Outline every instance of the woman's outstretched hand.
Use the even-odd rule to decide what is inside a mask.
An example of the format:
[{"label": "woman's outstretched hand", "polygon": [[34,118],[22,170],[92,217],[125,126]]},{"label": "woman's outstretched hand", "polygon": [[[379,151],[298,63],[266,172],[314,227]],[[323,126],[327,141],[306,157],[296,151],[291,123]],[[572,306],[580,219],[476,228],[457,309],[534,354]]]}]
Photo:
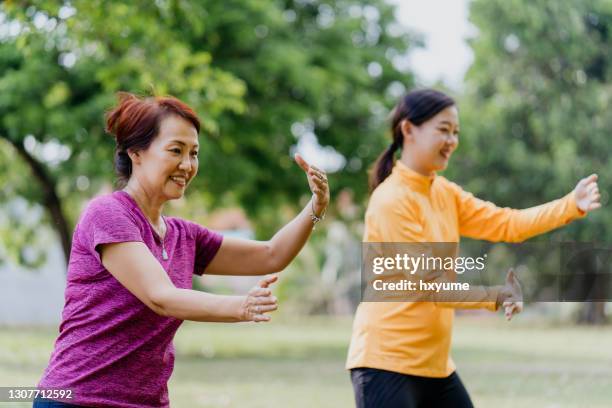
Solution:
[{"label": "woman's outstretched hand", "polygon": [[307,176],[309,187],[313,194],[313,208],[316,216],[320,217],[325,210],[330,200],[330,193],[326,173],[314,166],[309,165],[299,154],[295,154],[295,160],[300,167],[304,170]]},{"label": "woman's outstretched hand", "polygon": [[511,320],[513,315],[520,313],[523,309],[523,297],[520,283],[513,269],[511,267],[507,274],[504,286],[502,288],[498,296],[498,305],[502,304],[504,308],[505,316],[508,321]]},{"label": "woman's outstretched hand", "polygon": [[272,318],[266,313],[274,311],[278,308],[277,298],[271,294],[269,286],[277,280],[277,276],[270,276],[263,279],[254,287],[253,287],[245,297],[241,308],[242,312],[240,321],[245,321],[264,322],[268,321]]},{"label": "woman's outstretched hand", "polygon": [[591,174],[591,175],[579,181],[574,190],[575,198],[577,206],[583,212],[587,213],[601,207],[600,198],[597,182],[598,174]]}]

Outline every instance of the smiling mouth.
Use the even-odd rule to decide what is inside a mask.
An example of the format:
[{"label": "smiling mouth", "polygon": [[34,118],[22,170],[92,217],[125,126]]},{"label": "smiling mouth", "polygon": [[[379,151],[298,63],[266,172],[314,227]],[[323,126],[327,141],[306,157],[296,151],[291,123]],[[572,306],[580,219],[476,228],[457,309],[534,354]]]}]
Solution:
[{"label": "smiling mouth", "polygon": [[448,160],[449,159],[451,154],[450,150],[441,150],[440,153],[440,155],[444,158]]},{"label": "smiling mouth", "polygon": [[181,187],[185,187],[187,182],[187,180],[185,177],[181,177],[171,176],[172,177],[168,178]]}]

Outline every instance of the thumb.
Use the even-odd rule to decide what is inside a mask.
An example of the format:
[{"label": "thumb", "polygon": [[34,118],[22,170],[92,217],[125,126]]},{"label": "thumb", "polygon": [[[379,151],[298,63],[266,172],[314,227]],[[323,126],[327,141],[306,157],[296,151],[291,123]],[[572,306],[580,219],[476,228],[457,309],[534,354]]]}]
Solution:
[{"label": "thumb", "polygon": [[265,288],[270,287],[268,286],[272,284],[279,278],[275,275],[264,278],[260,281],[258,285],[263,288]]},{"label": "thumb", "polygon": [[586,185],[598,179],[598,176],[595,172],[587,177],[586,177],[579,181],[581,185]]},{"label": "thumb", "polygon": [[506,283],[510,283],[510,284],[514,282],[515,278],[516,278],[515,273],[513,268],[510,268],[508,271],[506,278]]},{"label": "thumb", "polygon": [[301,155],[296,153],[294,156],[294,158],[297,164],[307,173],[310,167],[308,163],[303,159]]}]

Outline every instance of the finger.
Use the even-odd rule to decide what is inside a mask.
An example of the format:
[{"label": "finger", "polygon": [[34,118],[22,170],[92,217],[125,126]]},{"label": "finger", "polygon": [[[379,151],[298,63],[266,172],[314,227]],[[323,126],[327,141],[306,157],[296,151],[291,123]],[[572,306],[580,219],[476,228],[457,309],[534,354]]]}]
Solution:
[{"label": "finger", "polygon": [[515,279],[514,269],[512,268],[510,268],[507,273],[506,280],[507,283],[513,283],[513,282]]},{"label": "finger", "polygon": [[520,289],[520,282],[518,278],[518,276],[513,268],[510,268],[509,272],[508,273],[509,283],[515,288]]},{"label": "finger", "polygon": [[318,173],[312,170],[310,170],[309,172],[308,170],[308,175],[309,179],[314,180],[320,180],[320,177]]},{"label": "finger", "polygon": [[592,203],[587,207],[587,211],[591,211],[595,210],[599,208],[601,208],[601,203],[597,202],[596,203]]},{"label": "finger", "polygon": [[267,288],[256,286],[249,291],[249,296],[252,298],[263,297],[267,297],[271,295],[271,290]]},{"label": "finger", "polygon": [[274,311],[278,309],[278,305],[277,304],[274,304],[270,305],[259,305],[251,306],[248,312],[252,315],[257,315],[264,314],[268,312]]},{"label": "finger", "polygon": [[256,297],[254,300],[253,304],[258,305],[262,305],[277,304],[277,298],[273,296],[267,296],[265,297]]},{"label": "finger", "polygon": [[308,163],[302,158],[302,156],[296,153],[294,156],[294,158],[297,164],[306,172],[308,172],[310,167]]},{"label": "finger", "polygon": [[273,283],[277,281],[278,277],[279,276],[273,275],[272,275],[261,280],[258,284],[259,287],[266,288]]},{"label": "finger", "polygon": [[320,173],[317,177],[317,178],[320,182],[324,184],[328,184],[328,180],[326,176],[327,175],[321,174]]},{"label": "finger", "polygon": [[278,305],[274,304],[270,305],[259,305],[255,307],[254,313],[257,314],[261,314],[277,310],[278,309]]},{"label": "finger", "polygon": [[505,311],[505,317],[507,321],[510,321],[512,317],[512,313],[509,310],[509,308],[506,308]]},{"label": "finger", "polygon": [[523,308],[523,303],[522,301],[520,302],[516,302],[514,309],[514,314],[518,314],[522,312]]},{"label": "finger", "polygon": [[593,181],[596,181],[598,177],[599,176],[595,173],[592,174],[585,178],[580,181],[583,185],[585,185]]},{"label": "finger", "polygon": [[517,314],[520,312],[518,305],[516,303],[512,303],[504,308],[504,315],[509,319],[512,315]]},{"label": "finger", "polygon": [[314,170],[310,169],[312,170],[308,171],[308,176],[314,180],[326,181],[327,180],[326,176],[322,172]]},{"label": "finger", "polygon": [[591,194],[592,193],[595,191],[598,191],[598,187],[596,183],[592,183],[587,185],[587,193]]},{"label": "finger", "polygon": [[326,189],[326,185],[328,185],[323,181],[319,179],[315,178],[312,181],[319,189],[324,190]]},{"label": "finger", "polygon": [[252,321],[257,322],[266,322],[271,320],[271,317],[267,315],[258,314],[253,316]]},{"label": "finger", "polygon": [[313,179],[315,179],[319,181],[325,181],[326,179],[326,177],[322,174],[319,172],[313,172]]}]

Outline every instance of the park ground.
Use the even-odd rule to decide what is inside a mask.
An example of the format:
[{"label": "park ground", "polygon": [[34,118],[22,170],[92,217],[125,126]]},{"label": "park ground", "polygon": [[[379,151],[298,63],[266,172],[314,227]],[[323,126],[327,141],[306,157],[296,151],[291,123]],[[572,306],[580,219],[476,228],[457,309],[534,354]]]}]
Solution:
[{"label": "park ground", "polygon": [[[303,318],[292,320],[281,317],[268,324],[204,324],[187,322],[180,329],[175,340],[177,352],[175,370],[169,385],[172,408],[208,407],[297,408],[353,406],[352,388],[344,364],[350,333],[351,320],[347,318]],[[453,356],[462,377],[477,407],[536,407],[541,408],[582,407],[595,408],[612,406],[612,327],[591,327],[562,325],[540,320],[518,318],[509,324],[500,317],[461,316],[456,319],[453,343]],[[32,386],[36,384],[49,358],[57,328],[0,328],[0,386]],[[0,407],[23,407],[32,404],[0,402]]]}]

